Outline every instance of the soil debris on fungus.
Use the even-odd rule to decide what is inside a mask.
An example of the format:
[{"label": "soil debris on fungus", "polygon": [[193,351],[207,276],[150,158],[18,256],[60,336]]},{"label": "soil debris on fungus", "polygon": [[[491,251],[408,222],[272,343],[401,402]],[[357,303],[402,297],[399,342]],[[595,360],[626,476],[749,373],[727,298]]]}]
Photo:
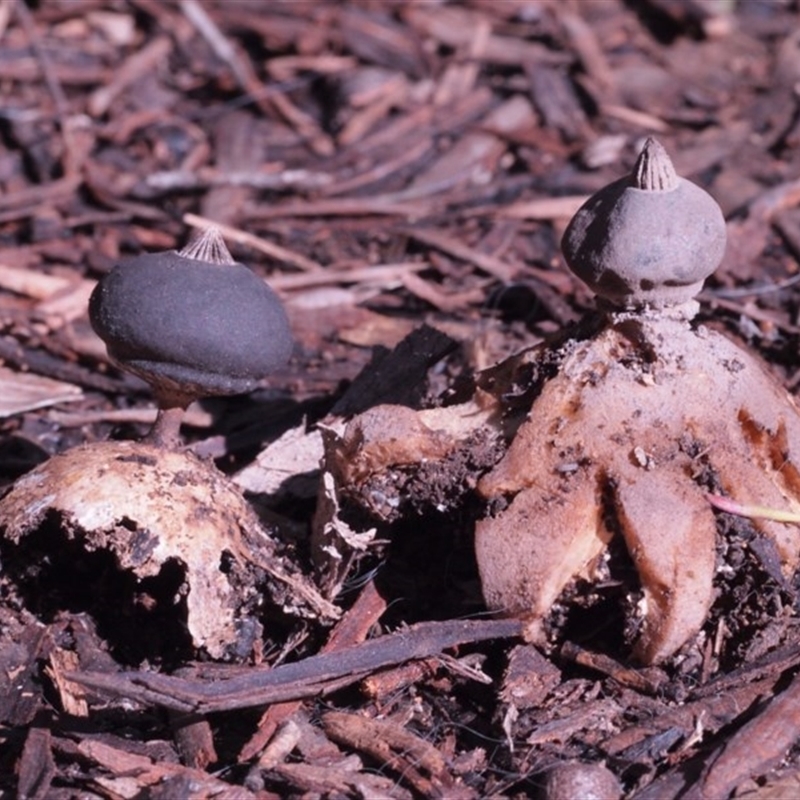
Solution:
[{"label": "soil debris on fungus", "polygon": [[[692,321],[699,306],[693,298],[724,255],[725,221],[713,198],[678,175],[661,144],[649,138],[631,174],[593,195],[575,215],[562,240],[568,264],[598,295],[596,310],[557,342],[527,350],[479,376],[475,404],[489,412],[466,414],[462,405],[421,412],[379,406],[352,420],[330,450],[335,473],[351,481],[342,490],[374,510],[375,485],[383,498],[391,494],[392,476],[430,469],[430,459],[452,458],[452,452],[468,448],[478,428],[510,441],[501,459],[476,479],[476,492],[486,505],[475,526],[475,550],[485,601],[492,611],[525,619],[530,640],[546,642],[550,617],[559,603],[572,603],[596,582],[608,582],[609,553],[623,551],[634,571],[628,570],[627,637],[634,658],[645,664],[662,663],[699,633],[714,599],[718,544],[722,529],[707,494],[718,491],[744,502],[791,513],[800,510],[800,415],[793,401],[753,356],[725,337]],[[756,535],[777,553],[783,579],[791,580],[800,562],[800,540],[793,525],[764,518],[752,520]],[[503,403],[511,382],[519,389],[519,375],[533,375],[532,404],[524,418]],[[420,455],[415,462],[410,452],[411,431]],[[459,491],[462,498],[470,492],[465,480]]]}]

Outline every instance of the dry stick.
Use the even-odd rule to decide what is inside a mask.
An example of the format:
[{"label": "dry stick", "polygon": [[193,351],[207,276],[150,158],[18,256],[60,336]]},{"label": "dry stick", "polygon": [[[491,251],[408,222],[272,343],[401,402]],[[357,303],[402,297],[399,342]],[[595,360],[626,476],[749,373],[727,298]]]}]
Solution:
[{"label": "dry stick", "polygon": [[415,659],[430,657],[452,647],[495,639],[521,637],[524,625],[518,620],[482,620],[478,621],[453,621],[424,623],[338,651],[316,655],[295,663],[281,665],[273,669],[254,668],[227,680],[189,680],[147,672],[132,672],[111,674],[86,672],[66,673],[66,678],[113,697],[126,697],[144,703],[187,712],[207,713],[266,705],[270,703],[312,696],[325,690],[333,683],[340,687],[357,681],[374,670]]},{"label": "dry stick", "polygon": [[621,684],[642,693],[654,695],[663,687],[663,681],[658,682],[651,679],[641,671],[625,666],[606,655],[589,651],[571,642],[564,642],[559,651],[561,657],[574,663],[604,674]]},{"label": "dry stick", "polygon": [[[353,605],[337,624],[321,652],[333,652],[364,641],[370,629],[381,617],[386,607],[386,601],[380,596],[372,579],[364,588]],[[291,701],[270,706],[260,720],[257,731],[245,745],[240,752],[238,759],[240,763],[248,761],[262,751],[281,724],[299,709],[300,701]]]},{"label": "dry stick", "polygon": [[[443,756],[436,747],[393,721],[385,719],[372,719],[353,713],[333,711],[325,713],[322,717],[323,728],[328,737],[349,748],[365,753],[381,765],[400,775],[403,782],[408,783],[421,797],[441,797],[448,788],[454,786],[455,780],[449,772]],[[468,798],[476,796],[464,787],[458,797]]]},{"label": "dry stick", "polygon": [[296,217],[389,216],[399,216],[411,219],[423,217],[429,212],[429,205],[415,202],[403,202],[397,199],[400,195],[391,193],[362,198],[347,198],[316,200],[257,206],[253,206],[245,210],[245,216],[250,220],[265,220]]},{"label": "dry stick", "polygon": [[427,269],[432,265],[428,262],[409,261],[396,263],[363,266],[348,268],[341,268],[334,265],[324,270],[312,273],[278,274],[269,277],[269,284],[274,290],[289,291],[318,286],[353,284],[369,284],[385,287],[398,281],[402,281],[410,274]]},{"label": "dry stick", "polygon": [[519,201],[498,209],[496,215],[503,218],[549,221],[560,219],[570,219],[588,199],[589,195],[571,195],[567,196],[541,198]]}]

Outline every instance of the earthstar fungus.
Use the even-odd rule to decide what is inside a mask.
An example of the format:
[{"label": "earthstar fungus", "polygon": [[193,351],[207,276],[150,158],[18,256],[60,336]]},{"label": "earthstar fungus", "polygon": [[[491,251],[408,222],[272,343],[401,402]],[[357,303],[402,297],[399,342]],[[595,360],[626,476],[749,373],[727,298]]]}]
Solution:
[{"label": "earthstar fungus", "polygon": [[[420,411],[403,410],[404,429],[412,430],[424,458],[410,455],[406,435],[397,436],[397,407],[379,406],[352,420],[328,448],[328,463],[343,493],[384,519],[402,504],[404,487],[425,483],[413,477],[430,474],[433,459],[463,464],[479,430],[487,441],[499,442],[500,457],[460,488],[462,498],[474,486],[486,509],[476,523],[475,549],[485,603],[494,612],[525,619],[530,640],[546,642],[554,606],[572,601],[609,577],[609,553],[624,550],[639,581],[626,577],[626,639],[640,663],[652,664],[669,658],[700,632],[713,602],[718,545],[724,532],[707,498],[709,492],[729,494],[739,502],[787,511],[800,511],[800,415],[791,397],[751,354],[722,335],[692,321],[699,307],[693,298],[724,255],[725,221],[715,201],[700,188],[678,176],[662,145],[649,138],[630,175],[599,191],[580,208],[564,234],[563,247],[568,265],[598,294],[597,309],[553,342],[530,348],[479,374],[472,403]],[[792,578],[800,561],[800,540],[794,527],[768,518],[753,520],[754,533],[774,555],[783,579]],[[531,404],[527,413],[518,407],[521,397]]]},{"label": "earthstar fungus", "polygon": [[[692,298],[722,258],[726,225],[714,200],[697,186],[677,177],[662,145],[649,138],[631,175],[601,190],[583,205],[565,232],[563,247],[568,265],[598,293],[602,317],[591,335],[566,341],[555,353],[558,373],[546,381],[501,461],[479,481],[478,492],[492,504],[503,498],[505,508],[477,522],[476,551],[486,603],[495,610],[529,619],[531,638],[537,638],[552,606],[573,579],[595,580],[612,537],[621,536],[642,585],[641,624],[633,655],[646,664],[667,659],[699,631],[711,606],[716,558],[717,524],[702,480],[714,480],[721,489],[741,500],[789,510],[800,508],[800,416],[791,398],[755,358],[723,336],[690,322],[698,307]],[[796,532],[786,525],[763,519],[753,525],[777,550],[784,576],[790,579],[798,565],[800,546]]]},{"label": "earthstar fungus", "polygon": [[[90,300],[90,319],[115,363],[149,381],[160,403],[159,416],[151,434],[143,442],[109,441],[84,445],[55,456],[21,478],[0,502],[0,538],[4,567],[17,563],[20,585],[41,572],[29,567],[43,545],[46,553],[67,549],[89,554],[99,550],[110,554],[117,569],[139,587],[159,582],[160,592],[172,593],[157,612],[175,614],[192,647],[215,658],[247,654],[258,636],[267,601],[292,616],[333,618],[338,612],[295,566],[235,485],[212,465],[178,448],[180,418],[187,404],[199,396],[233,394],[252,390],[266,374],[287,362],[293,342],[280,300],[252,271],[232,260],[218,231],[212,227],[182,251],[144,255],[119,264],[99,282]],[[182,577],[174,590],[172,582],[176,565]],[[70,582],[70,574],[48,578]]]}]

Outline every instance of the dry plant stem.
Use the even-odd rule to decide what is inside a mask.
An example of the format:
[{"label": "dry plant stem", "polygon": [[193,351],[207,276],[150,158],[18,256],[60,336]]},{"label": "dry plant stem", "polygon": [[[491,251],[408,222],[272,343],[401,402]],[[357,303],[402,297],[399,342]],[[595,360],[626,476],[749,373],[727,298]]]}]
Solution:
[{"label": "dry plant stem", "polygon": [[417,659],[430,657],[452,647],[494,639],[517,638],[523,634],[523,624],[516,619],[502,620],[455,621],[420,623],[398,632],[382,636],[360,644],[271,668],[254,668],[244,674],[234,669],[231,679],[221,679],[219,671],[210,679],[186,679],[143,671],[111,674],[94,672],[65,673],[66,679],[94,689],[108,697],[124,697],[170,709],[186,712],[207,713],[253,707],[321,694],[332,685],[339,688],[356,682],[375,670]]},{"label": "dry plant stem", "polygon": [[707,499],[711,506],[721,511],[735,515],[755,519],[765,519],[785,523],[800,524],[800,513],[758,505],[742,504],[730,497],[709,493]]}]

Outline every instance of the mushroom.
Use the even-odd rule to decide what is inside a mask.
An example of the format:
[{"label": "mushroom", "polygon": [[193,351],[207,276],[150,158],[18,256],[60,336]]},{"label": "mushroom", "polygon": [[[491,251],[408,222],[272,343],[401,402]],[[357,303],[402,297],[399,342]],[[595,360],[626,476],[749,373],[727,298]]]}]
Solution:
[{"label": "mushroom", "polygon": [[182,413],[191,401],[203,396],[239,394],[253,390],[261,379],[286,363],[292,351],[292,337],[284,308],[275,293],[247,267],[232,260],[218,229],[211,226],[183,250],[141,255],[120,263],[101,279],[90,297],[89,312],[92,327],[105,342],[110,358],[123,369],[133,373],[150,383],[159,404],[159,414],[147,439],[162,446],[176,446]]},{"label": "mushroom", "polygon": [[[185,250],[141,256],[120,264],[101,280],[90,298],[90,320],[116,363],[150,382],[161,405],[156,423],[144,442],[100,442],[84,445],[56,455],[21,478],[0,502],[0,550],[6,575],[31,597],[47,593],[41,586],[48,581],[71,583],[79,564],[64,564],[63,552],[81,559],[89,581],[99,552],[119,571],[118,586],[134,586],[126,602],[158,628],[167,616],[175,629],[188,635],[188,646],[215,658],[246,655],[254,645],[265,613],[265,597],[289,616],[332,619],[339,613],[286,555],[286,549],[263,525],[237,487],[211,464],[176,448],[182,411],[196,396],[245,392],[289,358],[292,342],[286,315],[276,295],[250,269],[233,261],[216,229],[211,228]],[[101,606],[92,608],[110,636],[124,636],[121,613]],[[108,622],[108,616],[115,611],[120,618]]]},{"label": "mushroom", "polygon": [[[529,620],[529,637],[540,640],[550,610],[571,582],[601,580],[608,545],[619,536],[638,574],[643,598],[630,613],[639,632],[633,653],[643,663],[663,662],[700,630],[712,603],[718,526],[706,493],[719,489],[744,501],[790,512],[800,509],[800,415],[792,399],[754,357],[720,334],[690,322],[698,306],[691,298],[722,257],[725,228],[719,208],[701,189],[677,178],[664,148],[650,138],[639,157],[632,175],[596,193],[578,212],[563,237],[568,265],[600,294],[601,314],[584,322],[584,329],[557,347],[526,354],[520,363],[546,359],[558,372],[542,384],[525,422],[520,426],[504,457],[478,484],[479,493],[494,511],[476,524],[476,553],[484,595],[489,608]],[[800,563],[800,542],[790,526],[771,520],[754,520],[755,529],[775,552],[785,579],[790,579]]]},{"label": "mushroom", "polygon": [[800,536],[784,519],[800,510],[800,414],[792,398],[755,357],[726,337],[694,322],[696,293],[724,255],[725,223],[717,204],[702,189],[678,177],[662,145],[649,138],[629,175],[590,197],[568,226],[562,243],[569,266],[598,293],[598,309],[553,341],[528,349],[478,375],[475,399],[490,414],[465,416],[470,423],[457,429],[451,423],[463,414],[463,406],[404,412],[404,427],[431,444],[417,460],[391,436],[397,415],[392,406],[380,406],[350,421],[342,434],[328,444],[327,458],[342,494],[382,518],[391,519],[374,497],[395,501],[411,483],[424,492],[424,478],[438,463],[477,464],[476,425],[492,440],[500,439],[502,456],[481,474],[452,473],[459,482],[450,492],[428,490],[432,508],[446,494],[450,509],[474,487],[485,508],[475,526],[475,549],[484,600],[492,611],[525,620],[528,640],[546,645],[559,630],[549,622],[565,619],[564,608],[590,602],[594,586],[619,579],[612,554],[626,555],[634,570],[622,576],[625,642],[645,665],[665,661],[694,639],[703,626],[713,603],[718,553],[728,550],[728,525],[719,522],[709,497],[726,493],[742,505],[770,507],[773,518],[753,519],[751,534],[761,541],[749,550],[752,567],[780,582],[791,580],[800,563]]}]

